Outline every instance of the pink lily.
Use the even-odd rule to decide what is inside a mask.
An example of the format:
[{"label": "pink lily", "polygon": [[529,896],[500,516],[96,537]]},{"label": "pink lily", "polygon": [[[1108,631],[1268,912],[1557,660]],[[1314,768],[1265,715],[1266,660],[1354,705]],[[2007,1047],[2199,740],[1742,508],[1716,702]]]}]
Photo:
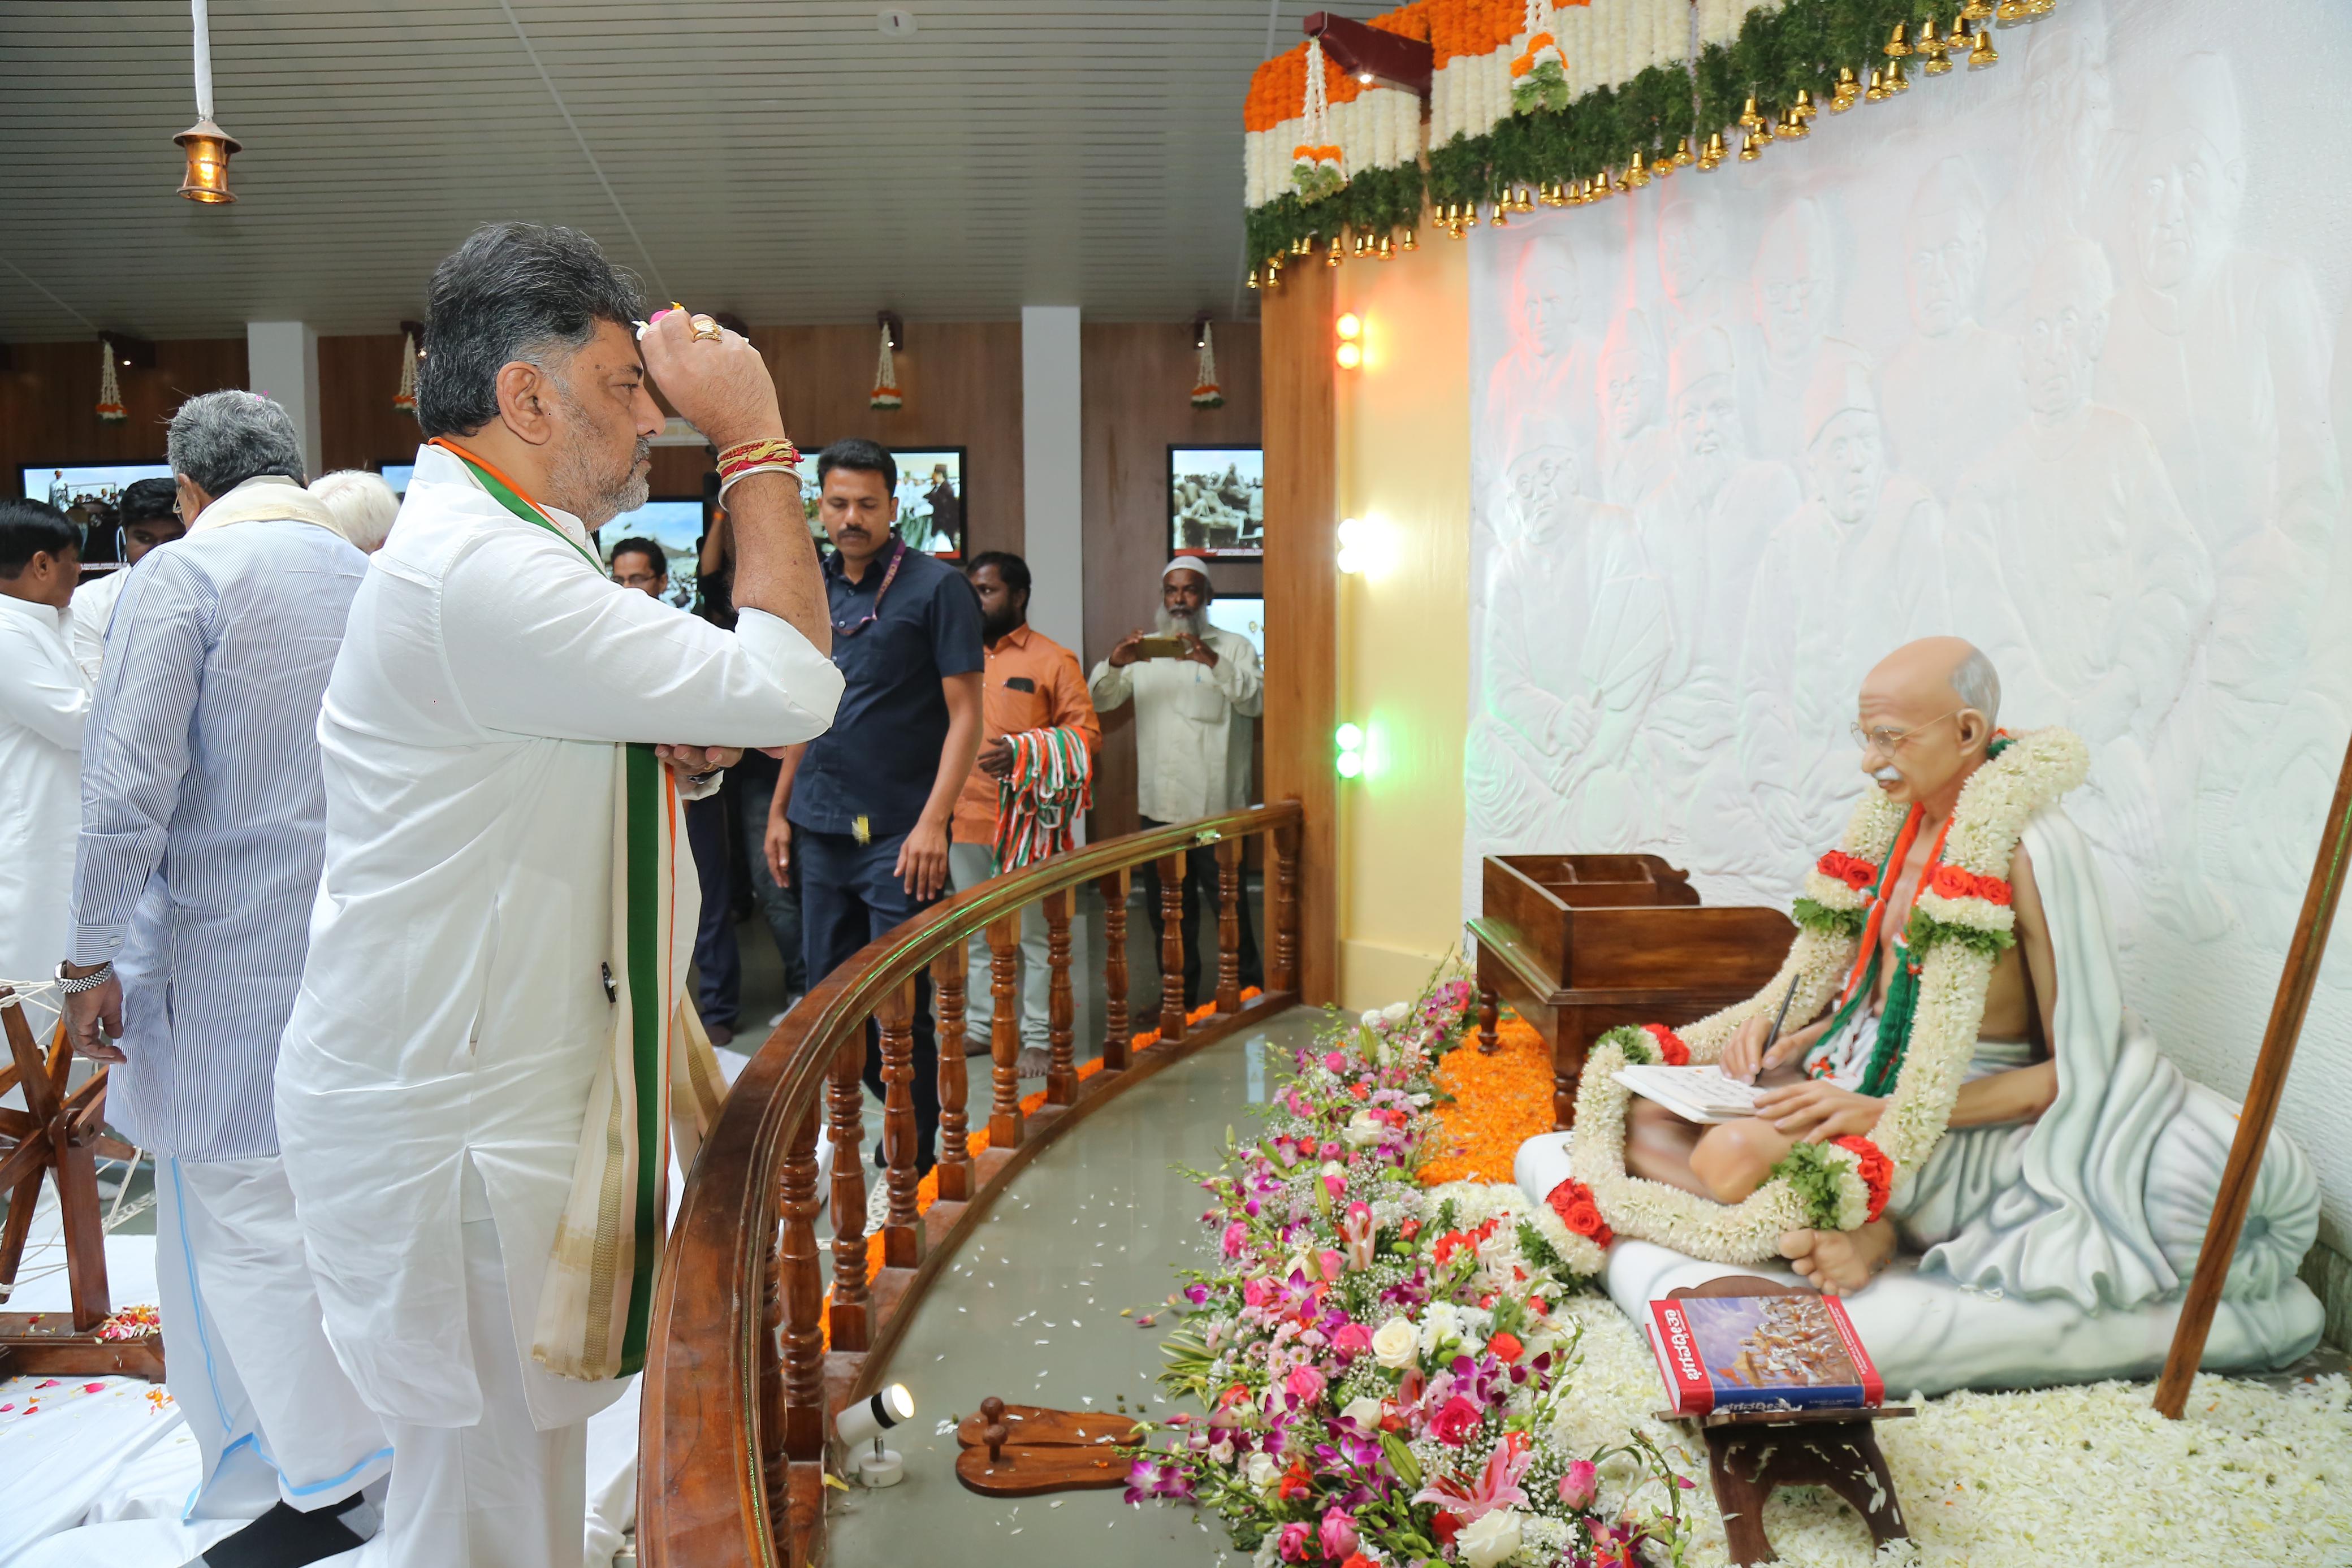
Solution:
[{"label": "pink lily", "polygon": [[1452,1478],[1441,1478],[1414,1495],[1413,1503],[1432,1503],[1467,1523],[1497,1508],[1528,1501],[1518,1483],[1534,1458],[1523,1434],[1513,1432],[1495,1447],[1478,1479],[1466,1489]]}]

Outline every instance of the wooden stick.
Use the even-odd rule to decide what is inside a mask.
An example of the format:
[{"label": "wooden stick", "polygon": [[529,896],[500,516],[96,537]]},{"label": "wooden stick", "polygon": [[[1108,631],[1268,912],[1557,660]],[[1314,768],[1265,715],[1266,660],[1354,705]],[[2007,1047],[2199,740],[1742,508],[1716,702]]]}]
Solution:
[{"label": "wooden stick", "polygon": [[2235,1250],[2348,869],[2352,869],[2352,745],[2347,747],[2294,937],[2291,943],[2214,1208],[2155,1398],[2155,1408],[2168,1418],[2180,1419]]},{"label": "wooden stick", "polygon": [[971,1195],[968,1132],[967,1005],[968,941],[943,950],[933,961],[930,969],[938,1009],[937,1049],[940,1110],[938,1158],[938,1197],[949,1201],[966,1201]]},{"label": "wooden stick", "polygon": [[1009,1150],[1021,1146],[1026,1121],[1021,1109],[1017,1061],[1020,1046],[1020,1019],[1016,977],[1022,916],[1018,913],[997,919],[985,929],[991,955],[992,1102],[989,1126],[992,1149]]},{"label": "wooden stick", "polygon": [[1041,902],[1048,934],[1049,1001],[1048,1010],[1049,1056],[1046,1092],[1046,1103],[1064,1107],[1075,1103],[1077,1085],[1074,1051],[1075,1000],[1070,978],[1072,893],[1066,889],[1046,894]]}]

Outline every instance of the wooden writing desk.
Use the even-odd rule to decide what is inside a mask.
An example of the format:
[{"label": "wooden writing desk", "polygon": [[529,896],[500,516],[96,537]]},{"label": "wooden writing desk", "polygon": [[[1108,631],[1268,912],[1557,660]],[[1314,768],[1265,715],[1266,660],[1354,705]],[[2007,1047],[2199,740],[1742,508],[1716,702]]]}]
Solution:
[{"label": "wooden writing desk", "polygon": [[1477,945],[1480,1050],[1495,1051],[1498,1004],[1507,1000],[1549,1042],[1553,1061],[1555,1125],[1570,1126],[1581,1069],[1591,1043],[1612,1027],[1649,1022],[1685,1024],[1755,994],[1774,976],[1796,932],[1793,921],[1776,908],[1702,906],[1685,874],[1654,854],[1522,855],[1487,856],[1484,862],[1484,915],[1468,923]]}]

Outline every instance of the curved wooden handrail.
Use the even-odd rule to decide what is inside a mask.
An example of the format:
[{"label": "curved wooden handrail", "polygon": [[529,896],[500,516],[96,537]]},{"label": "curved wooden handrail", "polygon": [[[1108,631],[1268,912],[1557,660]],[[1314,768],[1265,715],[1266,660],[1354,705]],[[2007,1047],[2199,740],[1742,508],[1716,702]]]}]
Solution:
[{"label": "curved wooden handrail", "polygon": [[[873,1340],[872,1361],[838,1348],[818,1361],[813,1150],[829,1082],[843,1093],[849,1051],[862,1054],[868,1019],[903,1019],[919,975],[992,925],[1001,934],[1028,904],[1207,843],[1274,833],[1285,868],[1294,866],[1301,806],[1286,801],[1124,836],[1086,847],[945,900],[879,937],[817,985],[775,1028],[740,1074],[687,1180],[656,1291],[641,1399],[638,1555],[651,1568],[777,1568],[785,1514],[822,1516],[815,1470],[838,1393],[876,1379],[908,1312],[961,1233],[1034,1149],[994,1159],[943,1230],[929,1263],[913,1272]],[[1287,877],[1279,895],[1270,874],[1266,898],[1271,936],[1267,994],[1243,1014],[1234,1009],[1229,965],[1221,965],[1220,1014],[1252,1018],[1290,1003],[1295,984],[1295,910]],[[1064,1111],[1055,1130],[1104,1096],[1091,1092]],[[761,1334],[783,1332],[781,1372],[777,1352],[763,1356]],[[796,1536],[791,1568],[815,1555]]]}]

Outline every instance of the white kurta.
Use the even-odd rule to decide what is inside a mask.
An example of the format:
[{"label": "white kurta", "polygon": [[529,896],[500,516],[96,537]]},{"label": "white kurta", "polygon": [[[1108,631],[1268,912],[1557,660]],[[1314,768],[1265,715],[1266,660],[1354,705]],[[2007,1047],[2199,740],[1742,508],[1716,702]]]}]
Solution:
[{"label": "white kurta", "polygon": [[1239,634],[1211,626],[1201,638],[1219,657],[1213,669],[1192,660],[1145,659],[1117,669],[1100,661],[1089,678],[1089,695],[1097,712],[1108,712],[1134,699],[1139,815],[1170,823],[1236,810],[1248,803],[1253,743],[1252,720],[1263,712],[1263,675],[1255,647]]},{"label": "white kurta", "polygon": [[[462,1218],[495,1218],[530,1412],[542,1429],[572,1424],[610,1402],[623,1385],[564,1382],[530,1363],[528,1349],[546,1258],[572,1177],[585,1103],[613,1029],[603,970],[608,953],[614,742],[777,747],[814,737],[829,724],[842,687],[835,667],[782,620],[746,608],[733,634],[610,581],[566,540],[505,510],[446,453],[423,448],[398,522],[357,595],[319,723],[328,800],[325,867],[301,991],[281,1048],[278,1082],[279,1137],[335,1348],[371,1406],[396,1422],[467,1427],[484,1407],[467,1319]],[[481,1174],[488,1216],[460,1205],[467,1161]],[[568,536],[586,541],[576,518],[554,513]]]},{"label": "white kurta", "polygon": [[74,657],[88,682],[95,688],[102,664],[108,629],[131,570],[122,565],[75,588],[70,609],[70,643]]},{"label": "white kurta", "polygon": [[70,652],[70,615],[46,605],[0,594],[0,980],[48,978],[68,951],[70,885],[79,819],[79,753],[92,694]]}]

